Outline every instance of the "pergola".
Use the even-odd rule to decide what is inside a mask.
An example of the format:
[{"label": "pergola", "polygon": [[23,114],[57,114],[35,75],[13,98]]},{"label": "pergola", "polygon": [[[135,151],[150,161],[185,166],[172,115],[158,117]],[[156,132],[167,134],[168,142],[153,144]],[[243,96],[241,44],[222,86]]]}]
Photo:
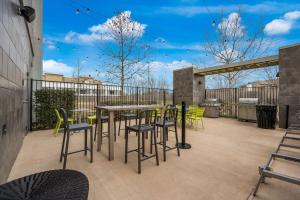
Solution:
[{"label": "pergola", "polygon": [[279,64],[279,56],[277,55],[272,55],[274,56],[269,56],[256,59],[249,60],[235,63],[212,67],[205,68],[201,69],[194,69],[194,74],[199,75],[205,76],[206,75],[210,75],[224,73],[232,72],[237,71],[253,69],[266,67],[275,66]]}]

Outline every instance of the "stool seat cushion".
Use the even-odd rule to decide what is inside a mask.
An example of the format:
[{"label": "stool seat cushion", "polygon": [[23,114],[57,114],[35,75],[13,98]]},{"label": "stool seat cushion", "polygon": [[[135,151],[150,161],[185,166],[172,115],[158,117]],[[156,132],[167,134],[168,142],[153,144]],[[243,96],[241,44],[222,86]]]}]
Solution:
[{"label": "stool seat cushion", "polygon": [[[165,123],[165,127],[168,127],[175,126],[175,122],[171,121],[170,122],[166,121]],[[157,122],[156,125],[160,127],[163,127],[164,125],[163,121],[159,122]]]},{"label": "stool seat cushion", "polygon": [[75,124],[69,125],[69,129],[70,131],[74,131],[81,130],[90,129],[92,126],[86,123],[82,123],[78,124]]},{"label": "stool seat cushion", "polygon": [[141,125],[139,130],[139,125],[134,125],[132,126],[127,126],[126,128],[132,131],[138,132],[140,130],[142,132],[144,132],[154,130],[154,126],[150,125]]}]

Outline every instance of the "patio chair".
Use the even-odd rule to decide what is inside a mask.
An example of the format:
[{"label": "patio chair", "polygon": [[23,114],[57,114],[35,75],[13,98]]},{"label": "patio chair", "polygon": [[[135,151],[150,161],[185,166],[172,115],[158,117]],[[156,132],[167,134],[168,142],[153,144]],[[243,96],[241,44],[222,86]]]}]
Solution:
[{"label": "patio chair", "polygon": [[[87,155],[87,151],[90,151],[90,161],[92,164],[93,160],[93,126],[86,123],[74,124],[69,125],[67,121],[67,114],[65,110],[66,109],[61,108],[60,111],[61,115],[63,116],[64,122],[63,124],[64,130],[63,140],[62,145],[60,158],[60,162],[62,162],[63,157],[64,158],[63,167],[63,169],[67,169],[66,168],[67,159],[68,155],[75,153],[82,152],[84,151],[84,155]],[[83,129],[85,135],[84,140],[84,148],[85,149],[72,152],[69,152],[69,145],[71,131],[72,132],[78,131],[80,134]],[[87,142],[88,134],[88,130],[90,130],[90,148],[88,148]]]},{"label": "patio chair", "polygon": [[[163,118],[163,120],[156,123],[156,126],[162,128],[163,140],[163,141],[157,144],[163,145],[163,158],[165,162],[166,160],[166,152],[175,149],[177,149],[177,153],[179,157],[180,155],[180,153],[178,145],[178,141],[177,124],[178,109],[175,107],[171,108],[169,108],[165,110]],[[171,147],[167,146],[168,132],[171,132],[169,131],[175,132],[176,143],[175,147]],[[169,129],[169,128],[174,127],[175,129],[174,131]],[[151,139],[151,145],[152,143],[152,137]]]},{"label": "patio chair", "polygon": [[[60,112],[56,109],[55,108],[55,112],[57,119],[56,125],[54,131],[54,135],[57,136],[63,122],[63,119],[59,113]],[[74,119],[72,118],[67,118],[67,120],[69,124],[73,124],[74,123]]]},{"label": "patio chair", "polygon": [[78,171],[72,170],[50,170],[52,171],[47,171],[29,175],[24,177],[22,177],[4,184],[0,186],[0,199],[3,200],[68,200],[87,200],[89,191],[89,182],[86,176],[82,173]]},{"label": "patio chair", "polygon": [[96,121],[96,114],[92,115],[87,117],[88,124],[93,125]]},{"label": "patio chair", "polygon": [[[137,125],[137,121],[138,115],[136,113],[130,112],[126,112],[128,113],[121,113],[119,119],[119,123],[118,136],[120,136],[120,132],[121,130],[125,130],[128,125],[130,126],[131,124],[131,120],[135,119]],[[123,120],[125,123],[124,127],[126,128],[122,129],[121,128],[121,124]]]},{"label": "patio chair", "polygon": [[[127,163],[127,161],[128,153],[135,152],[139,153],[138,154],[138,172],[140,175],[141,171],[141,162],[151,158],[156,157],[156,162],[157,166],[159,165],[159,161],[157,147],[156,134],[156,130],[155,126],[157,118],[157,114],[156,110],[145,110],[139,112],[139,117],[138,124],[136,125],[130,126],[126,126],[125,129],[125,163]],[[154,144],[155,150],[155,154],[147,155],[145,153],[145,137],[148,132],[151,132],[151,137],[154,141],[153,146]],[[138,136],[138,145],[137,149],[132,150],[128,150],[128,146],[129,134],[130,131],[136,132]],[[143,124],[142,122],[144,118],[145,116],[145,121]],[[142,145],[141,142],[141,137],[142,139]],[[152,146],[152,141],[151,143],[151,148]]]},{"label": "patio chair", "polygon": [[189,119],[193,127],[193,125],[198,125],[198,122],[201,121],[202,127],[203,128],[204,128],[204,124],[203,120],[205,109],[206,108],[196,108],[196,109],[191,111],[191,114],[188,119]]}]

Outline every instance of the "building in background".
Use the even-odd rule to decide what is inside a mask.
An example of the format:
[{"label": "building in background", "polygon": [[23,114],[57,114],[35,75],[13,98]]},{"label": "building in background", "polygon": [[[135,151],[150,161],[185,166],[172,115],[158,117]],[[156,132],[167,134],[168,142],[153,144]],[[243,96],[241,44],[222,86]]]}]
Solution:
[{"label": "building in background", "polygon": [[121,96],[121,87],[119,86],[109,85],[105,85],[100,81],[95,79],[90,76],[80,76],[79,78],[75,77],[66,77],[60,74],[55,74],[45,73],[45,74],[41,76],[43,81],[41,86],[42,88],[63,89],[73,89],[76,91],[76,95],[85,96],[96,96],[97,94],[97,88],[99,93],[102,96]]}]

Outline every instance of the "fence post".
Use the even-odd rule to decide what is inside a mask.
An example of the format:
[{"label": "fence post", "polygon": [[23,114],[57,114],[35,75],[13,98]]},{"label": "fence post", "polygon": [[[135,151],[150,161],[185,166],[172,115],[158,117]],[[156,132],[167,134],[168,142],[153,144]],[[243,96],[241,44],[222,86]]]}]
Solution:
[{"label": "fence post", "polygon": [[235,103],[234,101],[235,107],[235,117],[237,117],[238,113],[238,109],[237,111],[238,107],[238,98],[237,93],[238,95],[237,90],[237,88],[235,88],[235,95],[234,93],[235,99]]},{"label": "fence post", "polygon": [[167,90],[163,89],[163,104],[165,107],[166,103],[166,91]]},{"label": "fence post", "polygon": [[32,102],[33,97],[32,99],[33,91],[32,93],[33,89],[33,79],[30,79],[30,97],[29,112],[30,112],[29,117],[30,125],[29,123],[29,127],[31,132],[33,130],[32,125],[32,105],[33,107]]},{"label": "fence post", "polygon": [[181,126],[182,138],[182,142],[178,144],[177,144],[179,148],[184,149],[190,149],[191,147],[191,145],[187,143],[186,142],[186,127],[185,129],[186,121],[185,117],[186,115],[186,102],[183,101],[182,103],[181,118],[182,125]]},{"label": "fence post", "polygon": [[136,87],[136,104],[139,105],[139,89],[140,88]]},{"label": "fence post", "polygon": [[172,104],[175,105],[175,90],[173,88],[172,102],[173,100]]},{"label": "fence post", "polygon": [[99,84],[97,84],[97,86],[96,90],[97,90],[96,92],[96,96],[97,100],[96,98],[97,106],[99,105]]},{"label": "fence post", "polygon": [[289,105],[286,105],[286,129],[288,129],[289,125],[289,107],[290,109]]}]

